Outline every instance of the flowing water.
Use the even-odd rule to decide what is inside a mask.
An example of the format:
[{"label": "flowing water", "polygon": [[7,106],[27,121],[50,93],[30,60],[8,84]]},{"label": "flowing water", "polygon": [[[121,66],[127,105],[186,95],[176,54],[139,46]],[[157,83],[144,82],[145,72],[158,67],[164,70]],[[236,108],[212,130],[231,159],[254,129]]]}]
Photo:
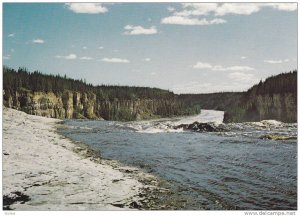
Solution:
[{"label": "flowing water", "polygon": [[66,128],[61,129],[61,133],[70,138],[87,144],[93,149],[101,152],[102,157],[116,160],[129,165],[139,167],[170,182],[171,188],[178,199],[182,199],[185,204],[183,209],[237,209],[256,210],[261,209],[268,210],[283,209],[288,210],[297,209],[297,140],[285,140],[279,141],[258,139],[261,135],[272,133],[297,136],[297,124],[287,124],[281,125],[273,120],[271,127],[261,123],[251,124],[231,124],[229,132],[212,132],[200,133],[171,129],[175,125],[191,123],[195,121],[202,122],[212,122],[221,123],[223,118],[223,111],[202,110],[201,115],[183,118],[163,119],[149,121],[127,122],[67,120],[65,124]]}]

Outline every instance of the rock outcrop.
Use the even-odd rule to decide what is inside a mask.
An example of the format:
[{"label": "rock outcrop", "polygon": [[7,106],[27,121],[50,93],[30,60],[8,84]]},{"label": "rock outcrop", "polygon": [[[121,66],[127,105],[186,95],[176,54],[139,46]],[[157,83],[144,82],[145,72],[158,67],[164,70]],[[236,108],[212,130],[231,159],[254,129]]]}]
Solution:
[{"label": "rock outcrop", "polygon": [[224,115],[224,122],[236,122],[255,121],[259,121],[267,119],[275,119],[284,122],[297,122],[297,95],[290,93],[283,93],[285,94],[262,95],[258,95],[254,97],[249,98],[243,101],[237,106],[230,110],[227,110]]},{"label": "rock outcrop", "polygon": [[191,131],[196,132],[223,132],[228,130],[222,125],[223,124],[218,125],[214,123],[200,123],[196,121],[191,124],[181,124],[173,127],[174,129],[178,129],[183,128],[183,130]]},{"label": "rock outcrop", "polygon": [[297,136],[290,136],[284,135],[270,134],[266,134],[259,137],[261,139],[276,140],[297,140]]},{"label": "rock outcrop", "polygon": [[180,98],[187,103],[200,105],[202,109],[212,109],[225,111],[223,120],[225,123],[236,122],[249,122],[247,121],[255,122],[268,119],[273,119],[284,122],[291,123],[297,122],[297,70],[288,73],[284,73],[269,77],[264,82],[262,81],[255,85],[245,92],[225,92],[206,94],[186,94],[180,95]]},{"label": "rock outcrop", "polygon": [[174,99],[136,99],[132,100],[115,98],[112,100],[97,99],[97,95],[91,92],[86,93],[74,92],[67,90],[62,93],[55,94],[52,92],[44,93],[46,92],[34,92],[27,90],[22,90],[7,94],[4,90],[4,106],[23,111],[29,114],[61,119],[69,119],[73,118],[78,119],[94,119],[117,120],[134,120],[149,119],[162,116],[166,113],[169,113],[169,109],[176,107],[179,103]]},{"label": "rock outcrop", "polygon": [[46,93],[42,92],[20,91],[22,92],[16,92],[12,95],[6,95],[4,91],[4,105],[7,107],[12,108],[23,111],[29,114],[48,117],[61,119],[68,118],[85,118],[96,119],[97,117],[93,112],[96,100],[94,95],[87,96],[86,94],[82,95],[79,93],[75,93],[68,91],[66,91],[61,94],[55,94],[51,92]]}]

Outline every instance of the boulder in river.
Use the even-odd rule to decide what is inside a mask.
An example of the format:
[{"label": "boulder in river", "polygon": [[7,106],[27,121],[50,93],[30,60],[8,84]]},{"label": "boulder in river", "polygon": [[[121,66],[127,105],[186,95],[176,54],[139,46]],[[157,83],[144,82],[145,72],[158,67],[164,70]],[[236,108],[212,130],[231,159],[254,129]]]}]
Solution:
[{"label": "boulder in river", "polygon": [[279,135],[273,134],[265,134],[261,136],[260,135],[260,139],[276,140],[293,140],[298,138],[295,136]]},{"label": "boulder in river", "polygon": [[196,121],[191,124],[181,124],[173,127],[174,129],[178,129],[183,128],[183,130],[188,130],[198,132],[221,132],[226,131],[228,130],[224,127],[223,126],[225,125],[216,125],[216,124],[211,122],[209,123],[200,123]]}]

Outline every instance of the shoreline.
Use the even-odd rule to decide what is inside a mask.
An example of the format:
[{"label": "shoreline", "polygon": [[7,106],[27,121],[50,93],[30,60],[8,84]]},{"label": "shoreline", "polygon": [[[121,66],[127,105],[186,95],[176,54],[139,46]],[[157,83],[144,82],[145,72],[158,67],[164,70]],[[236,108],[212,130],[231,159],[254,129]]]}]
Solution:
[{"label": "shoreline", "polygon": [[168,190],[160,187],[161,183],[157,177],[143,172],[137,168],[122,165],[118,161],[103,159],[86,145],[69,139],[58,133],[57,129],[62,120],[48,118],[37,116],[29,115],[23,112],[7,108],[3,108],[3,203],[3,210],[119,210],[148,209],[160,209],[157,194],[168,193]]}]

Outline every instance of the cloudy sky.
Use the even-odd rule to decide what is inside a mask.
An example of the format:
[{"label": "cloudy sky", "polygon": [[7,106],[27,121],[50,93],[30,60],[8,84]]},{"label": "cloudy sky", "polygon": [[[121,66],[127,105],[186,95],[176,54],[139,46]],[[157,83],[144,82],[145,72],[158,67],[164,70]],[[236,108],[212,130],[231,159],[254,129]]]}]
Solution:
[{"label": "cloudy sky", "polygon": [[14,68],[25,67],[32,71],[37,70],[49,74],[59,74],[74,78],[85,78],[87,82],[94,84],[113,84],[158,87],[171,90],[177,93],[203,93],[225,91],[235,91],[246,90],[261,79],[297,68],[297,4],[293,3],[118,3],[112,4],[90,3],[52,3],[48,4],[28,3],[3,3],[3,64]]}]

